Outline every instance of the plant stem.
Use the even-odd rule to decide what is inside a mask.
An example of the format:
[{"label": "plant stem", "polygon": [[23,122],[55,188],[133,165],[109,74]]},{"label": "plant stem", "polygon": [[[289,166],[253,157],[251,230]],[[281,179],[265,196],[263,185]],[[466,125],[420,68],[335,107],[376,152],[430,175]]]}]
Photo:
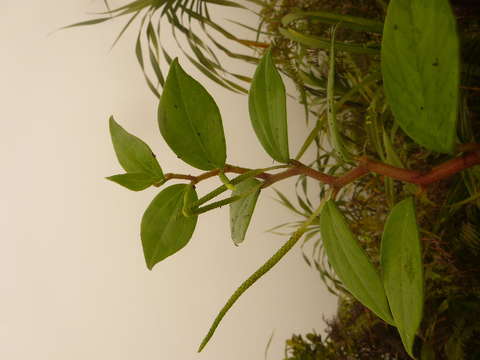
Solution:
[{"label": "plant stem", "polygon": [[227,205],[243,198],[250,195],[255,192],[260,188],[261,184],[258,185],[260,186],[257,186],[245,192],[217,201],[200,208],[193,208],[191,213],[197,215],[222,206]]},{"label": "plant stem", "polygon": [[[236,173],[241,175],[231,180],[231,184],[234,185],[250,177],[255,177],[264,180],[261,187],[266,188],[277,182],[293,176],[304,175],[317,180],[325,184],[331,185],[337,191],[348,184],[367,174],[372,173],[380,175],[396,180],[417,185],[426,186],[453,176],[453,175],[476,165],[480,165],[480,150],[478,150],[478,144],[468,144],[468,148],[473,150],[453,159],[447,161],[433,168],[427,172],[421,172],[397,167],[365,157],[358,158],[358,165],[346,173],[340,176],[333,176],[320,172],[309,167],[296,160],[291,160],[289,165],[281,165],[263,169],[258,169],[254,170],[230,165],[226,165],[223,170],[224,173]],[[179,179],[188,180],[194,184],[212,177],[219,175],[221,169],[216,169],[204,173],[198,176],[171,173],[165,174],[165,181],[172,179]],[[195,206],[198,206],[217,196],[227,190],[226,186],[222,185],[196,202]],[[266,172],[268,171],[282,168],[287,168],[287,170],[273,174]]]}]

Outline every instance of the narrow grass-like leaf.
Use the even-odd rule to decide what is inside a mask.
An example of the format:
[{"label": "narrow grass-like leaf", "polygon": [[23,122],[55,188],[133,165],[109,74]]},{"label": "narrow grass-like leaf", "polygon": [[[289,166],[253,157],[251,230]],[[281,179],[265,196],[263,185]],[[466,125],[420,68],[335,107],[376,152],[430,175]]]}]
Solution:
[{"label": "narrow grass-like leaf", "polygon": [[144,77],[147,83],[147,85],[154,95],[159,99],[160,99],[160,94],[157,89],[157,88],[153,83],[147,74],[145,67],[144,58],[142,47],[141,37],[142,33],[142,30],[146,20],[149,15],[148,11],[143,17],[141,21],[140,30],[137,36],[137,38],[135,48],[135,52],[137,60],[139,64],[144,75]]},{"label": "narrow grass-like leaf", "polygon": [[109,11],[101,13],[104,14],[116,14],[113,16],[117,16],[119,15],[115,13],[122,13],[125,11],[130,11],[130,12],[143,8],[152,4],[152,0],[136,0]]},{"label": "narrow grass-like leaf", "polygon": [[458,102],[460,57],[459,52],[459,40],[457,34],[455,20],[448,0],[392,0],[389,5],[385,25],[382,47],[382,69],[386,96],[396,120],[403,130],[417,143],[431,150],[443,153],[449,153],[453,151],[456,138],[456,127]]},{"label": "narrow grass-like leaf", "polygon": [[274,199],[278,202],[292,211],[296,213],[301,216],[307,217],[309,216],[305,213],[303,213],[299,210],[290,202],[286,196],[276,189],[273,189],[276,193],[279,199]]},{"label": "narrow grass-like leaf", "polygon": [[121,38],[128,28],[139,14],[142,13],[139,11],[135,13],[134,13],[121,30],[114,41],[111,47],[112,48],[114,47]]},{"label": "narrow grass-like leaf", "polygon": [[149,146],[139,138],[129,133],[125,130],[116,122],[112,116],[109,120],[110,133],[116,155],[120,164],[127,173],[142,173],[147,174],[155,178],[163,179],[163,174],[162,170]]},{"label": "narrow grass-like leaf", "polygon": [[233,7],[244,9],[246,8],[242,5],[236,3],[236,2],[224,0],[203,0],[206,2],[224,6]]},{"label": "narrow grass-like leaf", "polygon": [[87,26],[98,24],[106,21],[111,20],[111,17],[103,17],[105,18],[101,18],[93,19],[76,23],[66,26],[65,26],[60,29],[67,29],[76,27]]},{"label": "narrow grass-like leaf", "polygon": [[140,191],[145,189],[156,183],[162,182],[163,177],[159,178],[153,177],[152,175],[144,173],[128,173],[124,174],[114,175],[106,178],[116,183],[133,191]]},{"label": "narrow grass-like leaf", "polygon": [[232,192],[232,196],[240,195],[256,188],[255,192],[237,201],[230,204],[230,226],[232,239],[235,245],[238,245],[244,241],[245,235],[251,220],[252,215],[260,192],[260,186],[261,182],[254,178],[250,178],[234,186],[237,188]]},{"label": "narrow grass-like leaf", "polygon": [[395,205],[386,222],[382,239],[381,250],[381,260],[385,290],[394,320],[406,350],[413,358],[412,350],[414,339],[422,318],[423,304],[423,274],[421,250],[418,227],[416,221],[414,203],[413,198],[408,198]]},{"label": "narrow grass-like leaf", "polygon": [[292,22],[302,19],[314,19],[326,24],[337,24],[341,23],[342,27],[352,29],[352,30],[363,31],[378,33],[382,33],[383,29],[383,23],[378,21],[365,18],[346,15],[323,11],[299,11],[295,12],[292,12],[284,16],[281,21],[283,26],[287,26]]},{"label": "narrow grass-like leaf", "polygon": [[161,98],[158,113],[158,121],[161,133],[167,143],[177,156],[190,165],[203,170],[208,170],[224,167],[226,159],[226,147],[221,116],[217,105],[212,97],[201,84],[184,72],[177,60],[173,60]]},{"label": "narrow grass-like leaf", "polygon": [[[312,35],[304,34],[293,29],[280,27],[278,30],[280,34],[287,38],[291,40],[315,49],[323,49],[328,50],[330,47],[330,40],[320,37]],[[336,49],[347,52],[355,54],[361,54],[378,55],[380,52],[380,48],[376,47],[363,45],[340,42],[336,41],[335,44]]]},{"label": "narrow grass-like leaf", "polygon": [[[141,223],[141,238],[146,262],[148,269],[152,269],[154,265],[177,252],[185,246],[189,241],[195,228],[197,220],[197,216],[184,216],[182,212],[184,204],[184,196],[185,192],[190,185],[186,184],[177,184],[166,188],[157,195],[147,208],[143,216]],[[189,189],[193,191],[190,195],[193,201],[197,200],[197,195],[194,189]]]},{"label": "narrow grass-like leaf", "polygon": [[331,140],[331,144],[337,155],[344,161],[348,161],[350,157],[343,143],[337,122],[336,112],[335,95],[334,91],[335,87],[335,34],[337,26],[334,26],[332,30],[330,51],[329,58],[329,68],[327,86],[327,105],[328,107],[327,114],[329,133],[329,137]]},{"label": "narrow grass-like leaf", "polygon": [[286,108],[286,96],[284,84],[273,62],[270,50],[268,50],[261,60],[256,70],[251,86],[249,94],[249,109],[251,122],[258,139],[267,153],[274,159],[285,164],[289,161],[288,134],[288,130]]},{"label": "narrow grass-like leaf", "polygon": [[388,323],[393,325],[393,321],[381,279],[379,274],[366,255],[351,232],[343,216],[331,199],[325,205],[320,217],[320,226],[323,243],[329,261],[339,278],[343,283],[346,289],[359,301]]}]

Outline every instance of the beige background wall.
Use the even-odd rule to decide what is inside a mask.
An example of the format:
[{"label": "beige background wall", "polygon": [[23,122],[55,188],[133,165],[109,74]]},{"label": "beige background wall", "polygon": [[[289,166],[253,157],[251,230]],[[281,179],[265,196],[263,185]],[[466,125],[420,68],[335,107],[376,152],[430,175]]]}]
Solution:
[{"label": "beige background wall", "polygon": [[[209,346],[200,355],[194,352],[217,312],[234,289],[272,254],[287,239],[264,232],[267,228],[297,218],[272,200],[274,191],[269,190],[262,194],[245,244],[236,249],[229,240],[228,211],[224,209],[202,216],[191,242],[184,250],[148,271],[144,263],[139,236],[139,224],[143,211],[158,190],[154,189],[133,193],[105,180],[105,176],[122,172],[113,154],[106,119],[111,113],[126,128],[150,144],[166,171],[195,172],[183,166],[161,140],[155,120],[156,102],[147,89],[133,54],[134,31],[129,33],[110,53],[109,48],[122,23],[48,34],[60,26],[84,19],[86,12],[101,9],[101,0],[0,0],[0,162],[2,166],[0,183],[0,358],[11,360],[77,360],[190,359],[228,360],[263,359],[265,346],[271,333],[275,333],[268,359],[282,359],[284,340],[293,333],[303,333],[323,326],[322,316],[333,313],[336,299],[327,294],[316,272],[306,266],[297,248],[245,295],[227,316]],[[246,97],[232,94],[206,81],[183,60],[184,67],[202,82],[217,100],[223,115],[230,163],[246,166],[267,166],[271,164],[254,137],[249,124]],[[291,147],[293,153],[306,132],[301,110],[294,102],[289,102]],[[292,193],[290,182],[279,186],[281,190]]]}]

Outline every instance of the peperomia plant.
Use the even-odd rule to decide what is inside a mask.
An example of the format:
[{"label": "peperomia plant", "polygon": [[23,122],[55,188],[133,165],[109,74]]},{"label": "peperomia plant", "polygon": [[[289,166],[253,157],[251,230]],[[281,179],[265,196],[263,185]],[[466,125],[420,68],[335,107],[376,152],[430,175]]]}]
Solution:
[{"label": "peperomia plant", "polygon": [[[454,18],[447,0],[391,0],[383,30],[381,54],[383,82],[387,99],[397,125],[417,143],[434,152],[451,154],[462,153],[438,165],[427,173],[403,168],[396,159],[392,144],[385,138],[387,156],[383,162],[348,152],[335,115],[341,101],[335,93],[335,52],[338,48],[334,38],[336,27],[358,24],[358,19],[351,17],[333,23],[327,89],[327,123],[331,145],[339,162],[350,169],[339,176],[321,172],[299,161],[314,137],[309,135],[294,158],[290,155],[287,126],[286,95],[284,84],[275,66],[270,49],[265,53],[254,74],[249,94],[249,108],[251,123],[259,141],[268,155],[280,165],[257,169],[242,168],[227,163],[227,150],[220,111],[213,98],[202,85],[185,72],[177,59],[173,60],[161,94],[158,112],[158,123],[161,135],[172,150],[182,161],[204,172],[196,176],[163,172],[147,144],[127,132],[110,117],[110,129],[113,145],[119,161],[126,173],[107,178],[131,190],[138,191],[150,186],[165,187],[153,200],[144,213],[141,224],[141,239],[148,269],[185,247],[193,234],[199,215],[229,204],[231,236],[235,245],[242,244],[260,192],[281,180],[296,176],[306,176],[327,185],[330,189],[317,207],[277,252],[236,290],[216,317],[199,350],[204,348],[227,312],[246,290],[283,258],[312,225],[319,226],[324,247],[331,265],[344,287],[359,301],[387,323],[397,328],[406,351],[415,358],[414,341],[422,319],[424,287],[421,244],[415,210],[415,196],[409,196],[393,205],[385,224],[381,243],[380,266],[376,266],[357,241],[336,201],[338,195],[347,185],[370,173],[418,186],[422,188],[480,163],[480,153],[477,146],[456,145],[457,104],[459,81],[459,47]],[[212,191],[198,198],[197,189],[202,181],[217,176],[221,184]],[[380,33],[378,22],[361,25]],[[183,183],[166,186],[172,180],[179,180]],[[228,190],[231,196],[218,198]],[[364,51],[378,51],[364,46]],[[238,174],[231,179],[226,174]]]}]

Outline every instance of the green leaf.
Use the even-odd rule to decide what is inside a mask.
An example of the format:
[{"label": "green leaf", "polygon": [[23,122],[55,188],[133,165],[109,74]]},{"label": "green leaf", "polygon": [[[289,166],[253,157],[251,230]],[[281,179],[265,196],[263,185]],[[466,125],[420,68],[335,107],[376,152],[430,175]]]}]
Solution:
[{"label": "green leaf", "polygon": [[358,31],[364,31],[378,33],[382,33],[383,27],[383,23],[378,21],[366,18],[345,15],[327,11],[297,11],[295,12],[291,12],[284,16],[281,21],[284,27],[297,20],[310,19],[314,19],[326,24],[332,24],[332,25],[341,23],[343,27]]},{"label": "green leaf", "polygon": [[184,192],[183,201],[182,214],[187,217],[194,215],[193,211],[193,205],[198,199],[198,198],[196,194],[194,185],[190,184],[187,184],[187,186]]},{"label": "green leaf", "polygon": [[114,119],[112,115],[109,120],[110,133],[114,149],[120,164],[127,173],[139,173],[148,174],[157,179],[163,179],[163,174],[162,170],[149,146],[140,139],[124,130]]},{"label": "green leaf", "polygon": [[325,250],[331,265],[347,290],[359,301],[388,323],[392,324],[393,321],[381,279],[379,274],[366,255],[351,232],[343,216],[331,199],[325,205],[320,216],[320,229]]},{"label": "green leaf", "polygon": [[201,84],[184,72],[176,58],[171,65],[161,98],[158,113],[158,121],[161,133],[167,143],[180,159],[199,169],[208,170],[224,167],[226,159],[226,147],[221,116],[215,101]]},{"label": "green leaf", "polygon": [[[279,27],[278,30],[281,35],[289,40],[294,41],[301,44],[314,49],[322,49],[329,50],[331,41],[325,38],[312,35],[304,34],[293,29]],[[363,44],[356,44],[344,42],[335,42],[335,47],[336,49],[354,54],[362,54],[377,55],[380,53],[380,49],[376,46],[372,46]]]},{"label": "green leaf", "polygon": [[156,183],[162,182],[163,178],[158,178],[153,177],[149,174],[141,173],[129,173],[125,174],[121,174],[108,177],[106,178],[122,186],[134,191],[140,191],[145,189]]},{"label": "green leaf", "polygon": [[288,131],[286,109],[286,96],[284,84],[278,72],[274,66],[270,50],[268,50],[261,60],[254,75],[249,94],[249,106],[250,118],[255,132],[259,140],[267,153],[274,159],[280,162],[285,163],[289,162]]},{"label": "green leaf", "polygon": [[406,350],[413,358],[412,349],[415,336],[422,318],[423,300],[423,275],[420,243],[413,198],[408,198],[395,205],[386,222],[381,245],[381,262],[383,270],[384,286],[393,317]]},{"label": "green leaf", "polygon": [[459,42],[456,30],[455,19],[448,0],[392,0],[389,6],[385,24],[381,56],[385,91],[389,103],[397,121],[403,130],[417,143],[431,150],[443,153],[453,152],[456,135],[456,128],[460,62],[459,57]]},{"label": "green leaf", "polygon": [[[143,216],[141,223],[141,236],[143,248],[147,266],[151,270],[154,265],[183,248],[189,241],[195,228],[197,220],[197,216],[193,216],[185,217],[182,213],[184,202],[184,194],[188,188],[189,184],[176,184],[166,188],[157,195],[147,208]],[[196,201],[197,195],[193,188],[192,198]]]},{"label": "green leaf", "polygon": [[351,157],[347,152],[341,137],[340,130],[337,121],[335,97],[335,36],[337,25],[335,25],[332,30],[331,39],[331,44],[329,56],[329,67],[327,85],[327,111],[328,113],[327,120],[329,131],[329,136],[331,144],[337,156],[338,156],[344,161],[349,161]]},{"label": "green leaf", "polygon": [[103,17],[105,18],[101,18],[93,19],[76,23],[62,27],[61,29],[67,29],[76,27],[85,26],[95,25],[106,21],[111,20],[111,17]]},{"label": "green leaf", "polygon": [[250,223],[253,212],[260,192],[260,184],[262,183],[254,178],[250,178],[236,185],[236,189],[232,192],[232,196],[237,196],[250,191],[255,191],[249,195],[244,197],[237,201],[230,204],[230,226],[232,239],[235,245],[238,245],[243,242],[248,227]]}]

